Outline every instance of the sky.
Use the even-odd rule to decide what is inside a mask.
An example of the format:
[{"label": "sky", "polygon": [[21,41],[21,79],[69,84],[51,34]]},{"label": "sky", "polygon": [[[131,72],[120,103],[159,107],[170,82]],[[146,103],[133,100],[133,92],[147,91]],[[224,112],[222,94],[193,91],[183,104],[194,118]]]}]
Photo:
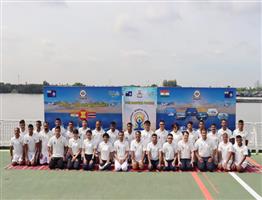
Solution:
[{"label": "sky", "polygon": [[179,1],[175,2],[145,1],[125,2],[110,1],[64,1],[60,0],[32,1],[21,1],[3,0],[1,12],[2,30],[2,60],[1,81],[13,83],[41,83],[45,80],[52,84],[81,82],[88,85],[140,85],[144,86],[156,83],[160,86],[164,79],[176,79],[179,85],[190,87],[210,86],[219,87],[229,86],[238,87],[254,86],[255,82],[260,81],[262,76],[261,63],[261,2],[213,1]]}]

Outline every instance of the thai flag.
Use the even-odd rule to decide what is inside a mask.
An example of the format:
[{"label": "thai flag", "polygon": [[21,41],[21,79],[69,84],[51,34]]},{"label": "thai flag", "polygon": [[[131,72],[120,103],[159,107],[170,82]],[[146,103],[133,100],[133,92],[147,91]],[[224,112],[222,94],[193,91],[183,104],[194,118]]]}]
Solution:
[{"label": "thai flag", "polygon": [[160,90],[160,96],[162,97],[166,97],[170,96],[170,94],[169,90]]},{"label": "thai flag", "polygon": [[56,97],[56,90],[48,90],[47,93],[47,97]]},{"label": "thai flag", "polygon": [[87,114],[88,118],[96,118],[96,112],[88,112],[88,116]]}]

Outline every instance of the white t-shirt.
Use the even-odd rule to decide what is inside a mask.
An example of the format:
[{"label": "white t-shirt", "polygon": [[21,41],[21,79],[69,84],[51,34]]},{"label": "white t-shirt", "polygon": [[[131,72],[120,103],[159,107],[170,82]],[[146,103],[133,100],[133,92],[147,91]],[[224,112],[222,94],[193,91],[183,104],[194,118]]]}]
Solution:
[{"label": "white t-shirt", "polygon": [[177,145],[180,140],[182,140],[183,134],[182,135],[181,131],[178,130],[177,132],[172,131],[171,133],[173,136],[173,142]]},{"label": "white t-shirt", "polygon": [[63,136],[69,141],[72,137],[73,139],[73,134],[74,136],[73,131],[68,130],[64,133],[65,134],[61,136]]},{"label": "white t-shirt", "polygon": [[176,143],[172,142],[171,144],[167,142],[166,141],[163,145],[162,150],[163,154],[164,152],[165,160],[173,160],[175,156],[176,151],[177,153],[177,148]]},{"label": "white t-shirt", "polygon": [[138,162],[142,161],[143,152],[145,151],[145,147],[143,145],[142,141],[141,141],[138,143],[135,139],[131,142],[130,151],[133,151],[135,156],[135,160]]},{"label": "white t-shirt", "polygon": [[160,129],[158,129],[154,132],[157,134],[158,138],[158,143],[160,143],[162,145],[166,142],[167,136],[169,132],[168,131],[164,129],[163,131]]},{"label": "white t-shirt", "polygon": [[74,138],[70,138],[72,139],[69,139],[69,143],[68,147],[72,149],[73,156],[74,155],[76,155],[82,147],[82,143],[80,138],[79,137],[76,141]]},{"label": "white t-shirt", "polygon": [[116,143],[114,142],[118,140],[118,138],[119,130],[115,129],[114,133],[110,128],[107,132],[109,135],[109,140],[112,144]]},{"label": "white t-shirt", "polygon": [[152,134],[154,133],[154,132],[150,130],[149,132],[145,130],[144,130],[142,131],[141,132],[141,140],[144,146],[147,147],[147,146],[151,141]]},{"label": "white t-shirt", "polygon": [[83,142],[82,148],[84,153],[85,154],[90,155],[94,153],[94,149],[96,149],[96,145],[93,139],[90,140],[86,138]]},{"label": "white t-shirt", "polygon": [[50,157],[64,157],[64,148],[68,146],[68,142],[67,142],[66,138],[61,135],[60,136],[58,139],[55,135],[51,137],[48,143],[48,147],[52,147],[53,153],[52,151],[52,156]]},{"label": "white t-shirt", "polygon": [[229,142],[225,143],[223,141],[219,143],[218,147],[218,151],[221,152],[222,162],[227,160],[229,155],[229,152],[233,152],[233,147],[232,143],[228,141]]},{"label": "white t-shirt", "polygon": [[[229,139],[234,138],[233,134],[231,130],[227,128],[228,129],[224,130],[222,128],[218,130],[218,136],[221,137],[222,137],[223,133],[226,132],[228,135]],[[221,138],[221,142],[222,140],[222,138]]]},{"label": "white t-shirt", "polygon": [[191,133],[188,129],[187,131],[189,132],[189,139],[188,137],[189,143],[190,141],[193,145],[195,143],[198,138],[198,134],[193,130]]},{"label": "white t-shirt", "polygon": [[200,157],[210,157],[212,154],[214,149],[215,151],[216,147],[212,141],[208,138],[205,140],[204,140],[201,138],[200,138],[196,141],[195,146],[195,150],[198,150],[198,155],[199,153]]},{"label": "white t-shirt", "polygon": [[236,140],[236,136],[239,135],[242,137],[242,140],[245,145],[245,140],[250,140],[251,138],[250,139],[250,135],[246,130],[240,131],[239,129],[235,129],[233,132],[233,136]]},{"label": "white t-shirt", "polygon": [[212,141],[216,147],[218,147],[221,137],[219,136],[217,132],[214,134],[210,131],[207,135],[207,136],[211,141],[212,139]]},{"label": "white t-shirt", "polygon": [[28,146],[28,152],[31,153],[35,153],[36,151],[36,143],[40,142],[39,141],[39,137],[33,134],[31,137],[28,133],[27,135],[24,136],[23,141],[24,139],[24,144],[27,144]]},{"label": "white t-shirt", "polygon": [[42,142],[41,147],[42,145],[41,152],[42,154],[47,155],[48,155],[48,143],[49,139],[53,136],[53,132],[49,130],[47,133],[43,130],[44,131],[41,131],[39,135],[39,140]]},{"label": "white t-shirt", "polygon": [[16,138],[15,136],[11,138],[10,145],[13,146],[13,154],[18,156],[22,156],[23,154],[23,139],[20,135],[19,138]]},{"label": "white t-shirt", "polygon": [[124,132],[124,137],[127,142],[128,140],[129,145],[131,145],[131,143],[135,138],[135,131],[133,131],[130,133],[127,131]]},{"label": "white t-shirt", "polygon": [[248,150],[247,146],[246,146],[242,144],[242,146],[240,147],[236,144],[234,144],[233,149],[234,149],[235,159],[235,163],[238,164],[239,164],[244,157],[245,156],[249,155],[248,154]]},{"label": "white t-shirt", "polygon": [[87,126],[84,130],[84,127],[80,127],[78,130],[79,132],[79,136],[81,140],[82,141],[86,139],[86,132],[91,129],[88,127]]},{"label": "white t-shirt", "polygon": [[106,132],[101,128],[99,132],[97,129],[94,129],[92,132],[92,137],[97,147],[103,140],[103,134]]},{"label": "white t-shirt", "polygon": [[195,150],[194,145],[190,142],[189,141],[187,142],[183,141],[185,140],[180,140],[178,143],[178,153],[180,154],[180,158],[183,159],[191,159],[192,152]]},{"label": "white t-shirt", "polygon": [[24,131],[23,132],[20,128],[20,136],[22,140],[24,136],[28,134],[26,130]]},{"label": "white t-shirt", "polygon": [[110,152],[111,154],[114,150],[112,144],[108,141],[106,144],[103,140],[98,146],[98,152],[102,153],[101,154],[101,159],[104,160],[109,160],[110,156]]},{"label": "white t-shirt", "polygon": [[120,141],[120,140],[116,140],[118,141],[115,141],[114,145],[114,149],[118,158],[120,159],[124,159],[125,157],[126,152],[129,151],[129,145],[128,141],[123,140],[123,142]]},{"label": "white t-shirt", "polygon": [[159,158],[159,151],[160,153],[162,149],[161,148],[161,147],[159,143],[157,143],[154,145],[151,141],[147,146],[147,152],[150,152],[151,154],[151,159],[154,160],[158,160]]}]

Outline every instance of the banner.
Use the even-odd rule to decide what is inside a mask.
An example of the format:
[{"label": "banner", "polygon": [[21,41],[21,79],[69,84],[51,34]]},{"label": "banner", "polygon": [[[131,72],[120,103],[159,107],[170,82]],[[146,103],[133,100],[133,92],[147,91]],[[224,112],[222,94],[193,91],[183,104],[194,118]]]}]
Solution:
[{"label": "banner", "polygon": [[149,120],[150,120],[152,129],[155,129],[156,125],[156,120],[157,92],[157,88],[149,87],[124,87],[122,88],[123,98],[123,109],[122,107],[123,113],[123,127],[126,128],[126,123],[131,122],[136,130],[140,130],[143,129],[143,125],[144,121]]},{"label": "banner", "polygon": [[69,121],[73,121],[76,126],[80,126],[83,119],[87,119],[90,127],[94,129],[96,120],[101,120],[105,129],[109,128],[110,122],[114,120],[121,129],[122,125],[122,87],[63,87],[51,86],[44,88],[44,96],[45,120],[49,122],[51,127],[55,126],[54,125],[55,118],[61,118],[64,125],[67,126]]},{"label": "banner", "polygon": [[167,129],[171,130],[172,124],[176,122],[183,128],[185,128],[187,122],[192,121],[194,124],[194,128],[198,128],[199,119],[204,121],[208,129],[212,123],[216,124],[219,129],[222,118],[228,120],[228,125],[231,130],[235,130],[236,96],[236,88],[175,88],[161,87],[157,89],[157,125],[161,119],[166,122]]}]

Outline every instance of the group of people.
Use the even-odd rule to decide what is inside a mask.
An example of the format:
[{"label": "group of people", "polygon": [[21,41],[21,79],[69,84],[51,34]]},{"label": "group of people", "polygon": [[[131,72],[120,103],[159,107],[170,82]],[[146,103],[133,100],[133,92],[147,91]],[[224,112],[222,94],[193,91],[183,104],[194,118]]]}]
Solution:
[{"label": "group of people", "polygon": [[146,168],[151,171],[156,170],[174,171],[179,169],[183,171],[191,170],[195,167],[202,171],[213,171],[217,168],[227,171],[235,170],[241,172],[243,172],[247,166],[248,147],[249,134],[244,128],[244,121],[239,119],[237,129],[232,132],[227,126],[227,120],[221,120],[221,127],[218,131],[214,123],[207,130],[204,121],[199,121],[199,129],[194,130],[191,120],[186,125],[186,130],[182,131],[177,123],[173,124],[171,132],[165,130],[165,121],[160,121],[159,128],[155,131],[151,130],[151,124],[148,120],[144,122],[144,130],[140,131],[134,131],[132,123],[128,123],[126,127],[126,131],[118,130],[115,122],[111,122],[109,131],[104,131],[101,121],[96,121],[94,130],[89,129],[87,120],[82,120],[82,127],[76,129],[72,121],[69,122],[66,130],[62,125],[61,119],[57,118],[55,121],[55,127],[50,131],[48,122],[44,122],[42,127],[41,121],[36,121],[35,129],[31,123],[26,127],[25,121],[21,120],[18,127],[14,129],[14,136],[11,140],[10,152],[12,165],[27,165],[31,166],[48,164],[50,169],[60,168],[61,169],[80,169],[81,165],[84,170],[94,170],[97,165],[99,170],[110,170],[113,163],[115,171],[127,171],[131,168],[135,170],[142,170]]}]

